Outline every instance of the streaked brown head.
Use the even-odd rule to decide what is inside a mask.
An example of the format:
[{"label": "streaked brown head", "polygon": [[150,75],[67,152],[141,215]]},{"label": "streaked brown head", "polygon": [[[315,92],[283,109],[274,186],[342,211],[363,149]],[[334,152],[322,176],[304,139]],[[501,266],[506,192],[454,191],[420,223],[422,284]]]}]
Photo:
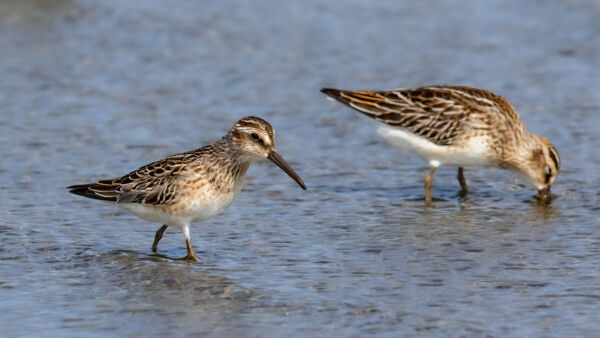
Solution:
[{"label": "streaked brown head", "polygon": [[560,159],[557,150],[545,137],[538,136],[539,141],[538,146],[534,148],[528,161],[528,167],[525,172],[529,177],[534,185],[538,188],[538,193],[535,197],[548,204],[552,201],[551,191],[551,187],[560,170]]},{"label": "streaked brown head", "polygon": [[260,118],[252,116],[248,116],[241,119],[234,124],[229,133],[234,144],[243,152],[253,157],[267,158],[277,165],[298,183],[306,191],[306,187],[302,179],[278,153],[274,144],[274,131],[271,125],[266,121]]}]

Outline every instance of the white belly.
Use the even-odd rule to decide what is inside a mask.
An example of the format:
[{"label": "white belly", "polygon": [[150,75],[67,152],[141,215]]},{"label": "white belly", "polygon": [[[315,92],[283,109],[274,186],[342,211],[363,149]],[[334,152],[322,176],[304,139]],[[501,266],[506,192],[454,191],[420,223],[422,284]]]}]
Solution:
[{"label": "white belly", "polygon": [[460,146],[440,146],[422,137],[395,127],[385,125],[378,128],[378,133],[387,141],[394,146],[400,149],[416,153],[427,161],[431,166],[436,167],[442,164],[447,164],[461,166],[485,166],[490,165],[487,154],[489,153],[487,137],[475,137],[470,139],[467,143]]},{"label": "white belly", "polygon": [[193,219],[190,221],[195,222],[202,221],[213,217],[221,213],[230,206],[234,198],[235,194],[230,194],[217,198],[213,198],[206,200],[195,200],[189,208],[189,216]]},{"label": "white belly", "polygon": [[181,227],[187,224],[204,220],[211,218],[223,212],[232,202],[236,194],[232,193],[219,196],[212,196],[208,198],[194,198],[183,204],[177,204],[165,207],[158,207],[136,203],[120,203],[118,205],[127,211],[139,217],[149,221],[175,226]]}]

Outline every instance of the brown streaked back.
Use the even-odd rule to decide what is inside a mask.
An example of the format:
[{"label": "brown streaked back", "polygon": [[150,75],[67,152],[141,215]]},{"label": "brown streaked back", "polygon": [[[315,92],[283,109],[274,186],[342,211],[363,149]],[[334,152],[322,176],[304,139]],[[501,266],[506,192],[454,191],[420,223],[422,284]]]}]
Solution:
[{"label": "brown streaked back", "polygon": [[176,196],[176,186],[175,182],[188,163],[195,160],[201,156],[208,154],[213,150],[211,146],[207,146],[193,151],[177,154],[158,161],[153,162],[127,174],[121,177],[109,180],[101,180],[93,183],[69,186],[69,192],[89,198],[115,202],[118,203],[138,203],[156,205],[166,205],[174,203]]},{"label": "brown streaked back", "polygon": [[401,128],[423,137],[438,145],[452,145],[456,143],[460,136],[465,134],[468,129],[483,131],[490,131],[489,122],[491,118],[507,120],[511,123],[520,123],[518,116],[510,104],[502,97],[489,91],[463,86],[430,86],[413,89],[403,89],[383,91],[354,91],[323,88],[322,92],[362,113],[388,125]]}]

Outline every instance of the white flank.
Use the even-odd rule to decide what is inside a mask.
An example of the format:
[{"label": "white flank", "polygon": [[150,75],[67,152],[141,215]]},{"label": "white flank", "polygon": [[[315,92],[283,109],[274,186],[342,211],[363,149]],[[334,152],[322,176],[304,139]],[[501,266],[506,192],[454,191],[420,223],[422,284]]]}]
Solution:
[{"label": "white flank", "polygon": [[379,127],[377,131],[384,139],[394,146],[400,149],[415,153],[424,158],[433,167],[437,167],[442,164],[447,164],[461,166],[485,166],[490,165],[486,155],[489,151],[487,137],[471,138],[467,144],[463,144],[461,147],[453,146],[439,146],[425,138],[399,128],[385,125]]},{"label": "white flank", "polygon": [[146,205],[138,203],[119,203],[118,206],[139,217],[149,221],[166,224],[174,226],[182,227],[193,222],[197,222],[211,218],[223,212],[232,202],[239,189],[233,193],[220,195],[205,195],[188,202],[185,210],[172,214],[167,213],[162,211],[160,207],[155,207],[150,205]]}]

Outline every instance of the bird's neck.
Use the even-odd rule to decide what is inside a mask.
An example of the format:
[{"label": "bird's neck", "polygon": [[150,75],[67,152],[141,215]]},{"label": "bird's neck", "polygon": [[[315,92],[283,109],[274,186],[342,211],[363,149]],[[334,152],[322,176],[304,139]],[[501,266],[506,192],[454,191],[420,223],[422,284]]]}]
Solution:
[{"label": "bird's neck", "polygon": [[523,167],[528,165],[534,150],[539,147],[539,139],[537,135],[530,133],[524,130],[522,132],[507,140],[503,145],[503,149],[501,159],[502,162],[500,166],[506,169],[521,171]]},{"label": "bird's neck", "polygon": [[215,152],[216,161],[218,161],[223,168],[227,168],[227,170],[236,180],[241,179],[245,176],[247,169],[254,159],[254,157],[233,144],[231,137],[228,133],[224,137],[213,144]]}]

